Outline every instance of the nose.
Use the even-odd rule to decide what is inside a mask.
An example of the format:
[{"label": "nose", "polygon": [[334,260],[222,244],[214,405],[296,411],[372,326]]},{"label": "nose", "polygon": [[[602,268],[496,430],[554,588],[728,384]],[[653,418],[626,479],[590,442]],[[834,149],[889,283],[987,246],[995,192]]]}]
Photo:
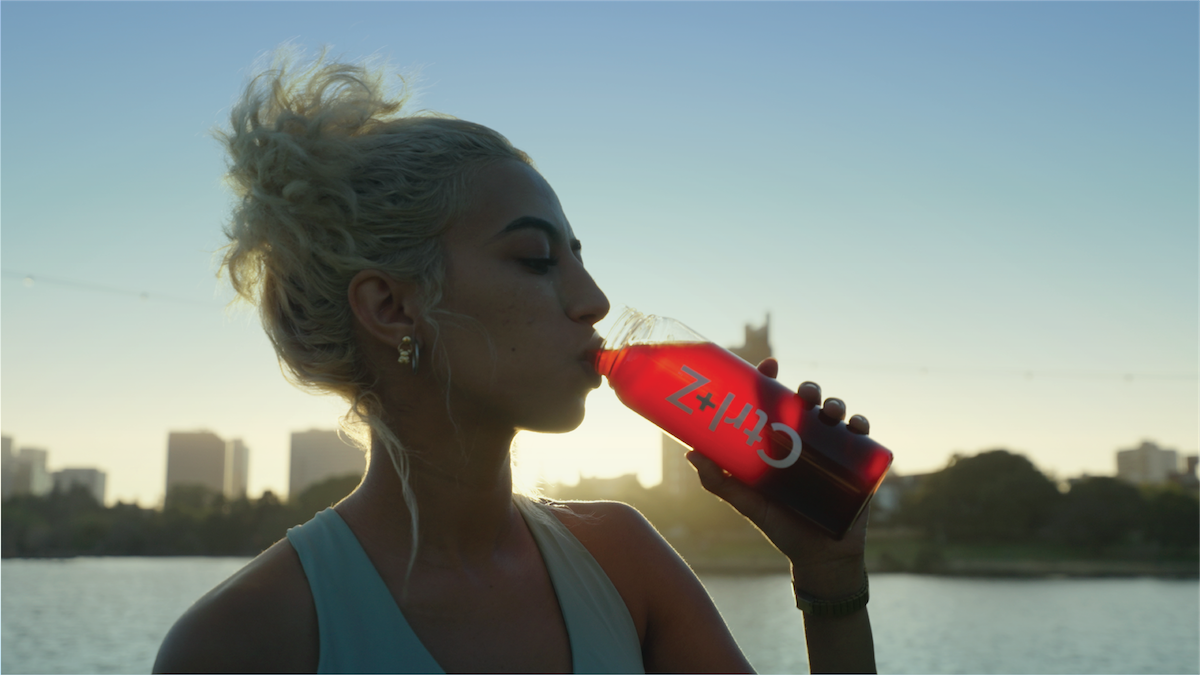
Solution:
[{"label": "nose", "polygon": [[577,267],[577,280],[572,291],[568,307],[568,312],[572,320],[589,325],[593,325],[599,322],[609,313],[611,306],[606,296],[583,266],[580,263]]}]

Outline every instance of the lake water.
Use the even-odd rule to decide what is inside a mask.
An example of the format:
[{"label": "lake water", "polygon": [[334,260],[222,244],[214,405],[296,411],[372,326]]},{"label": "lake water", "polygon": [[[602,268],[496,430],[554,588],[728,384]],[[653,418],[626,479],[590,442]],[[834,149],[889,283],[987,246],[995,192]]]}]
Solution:
[{"label": "lake water", "polygon": [[[872,577],[871,613],[878,665],[882,673],[1200,673],[1200,584],[1195,580],[1124,579],[988,580],[878,574]],[[169,627],[190,603],[245,563],[245,559],[201,558],[80,558],[67,560],[6,560],[2,561],[0,667],[3,673],[148,673],[159,644]],[[787,575],[731,576],[706,574],[702,578],[748,658],[761,673],[807,672],[801,614],[794,607]]]}]

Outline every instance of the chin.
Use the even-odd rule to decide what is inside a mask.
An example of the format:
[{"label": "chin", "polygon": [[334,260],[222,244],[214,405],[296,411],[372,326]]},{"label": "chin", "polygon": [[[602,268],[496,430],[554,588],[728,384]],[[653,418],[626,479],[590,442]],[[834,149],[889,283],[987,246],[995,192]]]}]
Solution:
[{"label": "chin", "polygon": [[563,409],[561,405],[552,411],[543,411],[548,414],[539,415],[538,419],[529,424],[522,427],[522,429],[539,433],[566,433],[576,429],[583,423],[585,410],[582,399],[580,399],[577,406],[569,409]]}]

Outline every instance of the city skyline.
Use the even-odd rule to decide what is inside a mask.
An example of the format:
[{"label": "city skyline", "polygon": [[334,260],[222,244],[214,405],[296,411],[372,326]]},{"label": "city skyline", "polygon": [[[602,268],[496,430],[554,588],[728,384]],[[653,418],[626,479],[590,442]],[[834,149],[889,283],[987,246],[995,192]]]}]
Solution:
[{"label": "city skyline", "polygon": [[[86,486],[99,503],[110,505],[122,501],[146,506],[160,506],[172,483],[199,485],[224,494],[226,498],[258,498],[268,492],[286,500],[300,494],[305,488],[322,480],[365,470],[365,455],[342,439],[342,431],[334,429],[310,429],[290,432],[289,467],[285,489],[269,486],[254,495],[245,490],[246,462],[249,452],[240,438],[226,441],[210,431],[169,432],[166,451],[168,469],[161,494],[152,500],[106,498],[107,473],[96,467],[66,467],[50,470],[50,449],[23,447],[15,444],[13,435],[3,435],[5,498],[13,494],[45,494],[52,490],[63,490],[75,485]],[[1096,476],[1112,476],[1137,484],[1158,484],[1172,480],[1175,475],[1194,481],[1200,454],[1161,446],[1149,439],[1144,439],[1135,447],[1114,449],[1112,453],[1113,471],[1059,475],[1053,471],[1048,472],[1060,482]],[[659,481],[647,484],[637,472],[602,475],[577,474],[576,481],[557,481],[545,483],[545,487],[574,485],[578,482],[636,479],[646,488],[665,483],[668,494],[680,494],[694,487],[683,455],[687,448],[667,434],[662,433],[657,461],[660,468]],[[219,472],[225,477],[219,488],[212,479],[206,482],[203,475],[188,472],[185,479],[173,481],[170,470],[171,440],[178,435],[194,437],[213,436],[224,448],[222,465],[212,469],[214,476]],[[35,475],[20,476],[19,462],[29,463],[30,455],[38,461],[23,470]],[[538,477],[527,474],[516,479],[528,485]],[[24,485],[15,491],[12,484],[23,481]],[[892,475],[910,476],[893,468]],[[243,469],[231,468],[230,461]]]},{"label": "city skyline", "polygon": [[[1197,451],[1200,164],[1200,8],[1194,3],[387,3],[343,5],[320,3],[3,3],[0,47],[5,121],[0,294],[4,432],[66,466],[98,466],[108,473],[108,498],[154,503],[161,499],[169,430],[205,428],[250,447],[248,492],[286,489],[290,431],[334,428],[348,406],[288,386],[252,309],[225,307],[233,294],[215,275],[231,198],[221,182],[225,159],[212,137],[257,61],[283,43],[393,63],[416,83],[417,105],[494,127],[535,159],[584,245],[586,264],[615,309],[596,329],[605,335],[623,306],[676,318],[720,345],[738,344],[744,326],[771,314],[772,348],[788,387],[809,379],[871,420],[871,435],[896,454],[894,470],[910,475],[943,467],[951,454],[1006,447],[1059,476],[1114,473],[1113,452],[1149,440],[1186,454]],[[554,482],[635,473],[645,485],[659,480],[661,434],[619,403],[605,384],[590,396],[583,426],[558,436],[520,433],[515,444],[521,473]]]},{"label": "city skyline", "polygon": [[0,473],[2,477],[2,496],[5,500],[18,495],[44,496],[54,492],[66,492],[78,487],[86,489],[98,503],[104,504],[108,502],[106,498],[107,474],[94,467],[69,466],[52,472],[48,467],[49,450],[44,448],[23,447],[15,446],[12,436],[4,435],[0,437]]}]

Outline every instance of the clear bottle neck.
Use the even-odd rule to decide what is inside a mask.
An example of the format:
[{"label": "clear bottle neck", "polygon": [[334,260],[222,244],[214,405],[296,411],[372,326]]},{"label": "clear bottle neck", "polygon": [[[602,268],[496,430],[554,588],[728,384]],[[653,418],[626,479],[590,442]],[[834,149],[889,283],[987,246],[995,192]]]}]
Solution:
[{"label": "clear bottle neck", "polygon": [[602,348],[594,354],[593,363],[598,373],[604,376],[609,376],[618,363],[625,349],[634,345],[654,345],[674,343],[704,343],[708,341],[696,332],[675,319],[642,313],[627,306],[610,330]]}]

